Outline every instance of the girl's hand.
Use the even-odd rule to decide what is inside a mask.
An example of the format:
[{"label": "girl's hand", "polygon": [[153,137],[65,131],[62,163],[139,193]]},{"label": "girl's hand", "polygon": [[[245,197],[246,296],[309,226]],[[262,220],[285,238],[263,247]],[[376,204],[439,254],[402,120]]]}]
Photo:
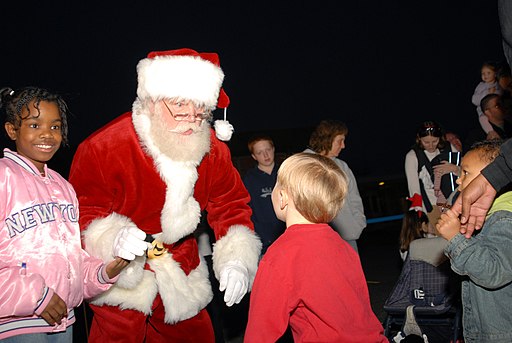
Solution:
[{"label": "girl's hand", "polygon": [[65,302],[55,293],[54,293],[48,304],[41,314],[40,316],[50,325],[61,324],[62,320],[67,314],[67,307]]},{"label": "girl's hand", "polygon": [[115,277],[128,265],[130,261],[125,260],[120,257],[117,257],[107,265],[105,270],[107,274],[111,279]]},{"label": "girl's hand", "polygon": [[455,212],[450,209],[446,209],[448,210],[442,214],[436,225],[436,228],[440,236],[444,238],[449,241],[459,233],[461,225],[458,216]]}]

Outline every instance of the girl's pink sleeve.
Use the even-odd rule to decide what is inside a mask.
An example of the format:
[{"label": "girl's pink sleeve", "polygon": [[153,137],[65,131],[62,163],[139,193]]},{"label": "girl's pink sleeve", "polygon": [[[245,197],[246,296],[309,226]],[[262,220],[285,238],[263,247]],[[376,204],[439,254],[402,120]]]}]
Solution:
[{"label": "girl's pink sleeve", "polygon": [[84,287],[84,298],[89,299],[98,295],[108,290],[117,280],[120,276],[110,279],[107,275],[104,262],[100,259],[89,255],[85,250],[81,250],[83,259]]},{"label": "girl's pink sleeve", "polygon": [[34,315],[47,297],[50,290],[45,286],[45,281],[41,275],[37,274],[24,275],[24,268],[20,266],[10,267],[0,267],[0,318],[16,316],[29,316]]}]

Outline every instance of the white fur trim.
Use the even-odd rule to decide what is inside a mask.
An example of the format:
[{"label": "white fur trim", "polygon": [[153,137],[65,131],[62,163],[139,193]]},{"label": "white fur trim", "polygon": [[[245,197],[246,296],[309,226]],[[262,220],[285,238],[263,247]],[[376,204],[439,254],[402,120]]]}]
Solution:
[{"label": "white fur trim", "polygon": [[150,137],[150,130],[151,122],[147,115],[142,110],[140,101],[136,101],[133,106],[133,113],[132,118],[135,129],[148,153],[153,159],[156,167],[162,179],[167,186],[165,203],[162,210],[161,219],[162,233],[158,238],[167,244],[171,244],[193,232],[194,232],[200,220],[200,206],[193,196],[195,184],[198,178],[197,167],[201,161],[174,161],[165,155],[155,146]]},{"label": "white fur trim", "polygon": [[91,303],[98,306],[106,305],[117,306],[122,310],[129,309],[140,311],[146,315],[150,315],[153,302],[158,291],[154,273],[148,270],[144,270],[142,280],[133,288],[129,289],[120,287],[118,282],[112,286],[109,290],[94,298]]},{"label": "white fur trim", "polygon": [[137,66],[138,78],[138,86],[137,93],[138,97],[143,99],[149,97],[154,99],[179,97],[199,102],[211,107],[216,107],[219,92],[224,78],[224,74],[220,68],[212,63],[197,56],[157,56],[151,59],[147,58],[140,61]]},{"label": "white fur trim", "polygon": [[99,306],[103,305],[118,306],[122,309],[130,309],[139,311],[147,315],[151,315],[151,308],[157,293],[161,296],[165,309],[165,323],[174,324],[180,321],[188,319],[194,316],[207,306],[213,297],[211,286],[208,277],[208,270],[205,262],[202,258],[199,266],[186,275],[177,262],[172,259],[172,255],[168,253],[165,257],[147,260],[153,272],[145,269],[141,282],[135,287],[131,289],[122,288],[117,284],[113,285],[109,290],[94,298],[91,303]]},{"label": "white fur trim", "polygon": [[[136,226],[128,217],[113,213],[106,217],[93,220],[82,234],[87,252],[92,255],[97,257],[105,261],[110,261],[114,258],[113,253],[113,242],[118,232],[125,226]],[[138,257],[127,266],[120,274],[117,284],[122,287],[127,288],[132,288],[139,284],[143,276],[143,270],[146,258],[143,256]]]},{"label": "white fur trim", "polygon": [[217,120],[214,122],[214,126],[216,133],[217,138],[223,141],[229,141],[231,138],[234,131],[234,129],[232,125],[226,120]]},{"label": "white fur trim", "polygon": [[249,290],[251,289],[257,269],[262,245],[261,241],[253,231],[246,227],[241,225],[232,225],[229,229],[226,235],[221,238],[214,244],[213,255],[213,269],[218,280],[221,273],[220,272],[228,261],[237,260],[243,263],[247,268],[249,272]]},{"label": "white fur trim", "polygon": [[205,262],[201,257],[201,262],[198,267],[187,275],[182,270],[177,262],[173,260],[170,254],[162,258],[152,259],[148,261],[151,269],[155,271],[156,281],[165,309],[165,322],[169,324],[173,324],[183,320],[188,319],[194,316],[207,306],[213,297],[211,286],[208,277],[208,270]]}]

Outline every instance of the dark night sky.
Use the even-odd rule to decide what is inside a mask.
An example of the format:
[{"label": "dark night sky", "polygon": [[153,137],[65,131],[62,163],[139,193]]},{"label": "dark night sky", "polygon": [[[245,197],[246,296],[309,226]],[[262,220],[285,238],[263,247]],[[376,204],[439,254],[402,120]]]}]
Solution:
[{"label": "dark night sky", "polygon": [[142,2],[138,5],[113,5],[105,1],[100,6],[89,2],[75,3],[38,2],[32,7],[26,1],[3,5],[0,23],[2,42],[0,57],[0,86],[19,87],[29,85],[47,87],[64,95],[74,116],[71,120],[71,143],[75,145],[104,124],[131,107],[136,91],[136,63],[150,51],[185,47],[219,53],[225,76],[224,87],[231,99],[228,118],[236,130],[231,146],[235,155],[245,154],[245,135],[254,130],[291,133],[276,141],[277,149],[300,151],[308,141],[308,130],[320,120],[328,118],[345,121],[350,129],[346,150],[339,156],[346,160],[359,177],[403,173],[403,158],[414,140],[415,130],[420,121],[434,119],[465,137],[469,130],[478,126],[477,117],[470,99],[479,78],[480,65],[484,60],[503,60],[495,1],[329,1],[275,1],[271,2],[227,1],[167,1],[156,0]]}]

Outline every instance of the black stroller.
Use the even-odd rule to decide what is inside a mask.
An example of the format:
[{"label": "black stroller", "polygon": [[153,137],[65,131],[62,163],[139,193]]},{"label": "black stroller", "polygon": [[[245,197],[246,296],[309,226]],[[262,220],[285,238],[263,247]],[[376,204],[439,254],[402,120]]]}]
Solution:
[{"label": "black stroller", "polygon": [[456,342],[461,338],[462,324],[462,309],[460,301],[460,277],[451,270],[449,261],[443,253],[446,241],[438,236],[434,238],[425,238],[414,240],[409,247],[409,251],[398,280],[384,305],[387,316],[384,322],[385,335],[389,339],[395,337],[403,326],[407,315],[407,307],[411,312],[411,305],[417,323],[423,333],[427,335],[429,343],[438,342]]}]

